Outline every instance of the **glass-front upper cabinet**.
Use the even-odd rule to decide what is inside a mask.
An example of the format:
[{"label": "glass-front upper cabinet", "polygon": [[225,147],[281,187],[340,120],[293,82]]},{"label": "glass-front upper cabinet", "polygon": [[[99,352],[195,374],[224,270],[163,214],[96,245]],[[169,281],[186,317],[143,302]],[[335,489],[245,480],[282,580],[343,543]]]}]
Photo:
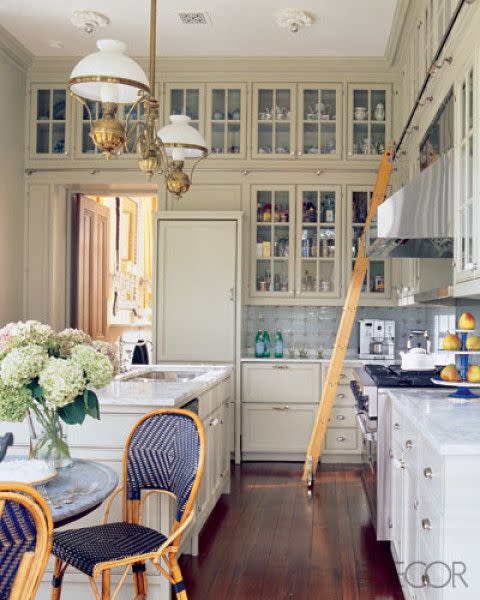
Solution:
[{"label": "glass-front upper cabinet", "polygon": [[386,145],[390,139],[391,124],[391,88],[387,85],[378,85],[358,86],[351,84],[349,88],[348,117],[348,157],[356,159],[371,159],[383,153]]},{"label": "glass-front upper cabinet", "polygon": [[164,121],[165,125],[169,123],[169,115],[188,115],[191,119],[191,125],[196,128],[203,134],[205,134],[204,120],[205,108],[205,99],[204,86],[200,84],[166,84],[166,96]]},{"label": "glass-front upper cabinet", "polygon": [[207,89],[207,142],[210,155],[226,158],[238,157],[245,158],[246,154],[246,88],[245,84],[215,85],[208,84]]},{"label": "glass-front upper cabinet", "polygon": [[52,158],[59,159],[68,157],[70,151],[69,142],[69,131],[67,125],[70,118],[70,99],[66,92],[65,87],[59,86],[33,86],[31,93],[31,125],[30,158]]},{"label": "glass-front upper cabinet", "polygon": [[252,186],[252,195],[252,267],[251,296],[261,296],[292,297],[294,292],[294,267],[295,205],[294,198],[295,188],[291,186]]},{"label": "glass-front upper cabinet", "polygon": [[463,81],[459,87],[457,95],[459,99],[456,104],[456,167],[455,171],[458,175],[455,179],[456,188],[455,192],[456,202],[455,218],[456,222],[455,249],[455,281],[460,282],[474,279],[480,276],[480,242],[477,229],[480,225],[480,207],[478,199],[478,145],[477,134],[473,133],[478,131],[478,120],[477,93],[479,82],[478,72],[472,68],[467,72]]},{"label": "glass-front upper cabinet", "polygon": [[[354,262],[357,257],[361,234],[362,235],[372,194],[372,188],[363,186],[348,187],[348,204],[347,223],[349,223],[347,231],[347,259],[353,271]],[[368,271],[362,289],[362,293],[364,297],[380,297],[385,298],[390,296],[390,264],[389,260],[380,260],[374,259],[369,261]],[[368,235],[370,240],[376,235],[376,218],[373,218]]]},{"label": "glass-front upper cabinet", "polygon": [[288,158],[295,155],[295,136],[296,126],[294,118],[295,112],[295,86],[281,85],[264,86],[255,84],[253,88],[253,108],[252,121],[253,125],[252,146],[252,157],[257,158],[266,158],[274,156],[276,158]]},{"label": "glass-front upper cabinet", "polygon": [[296,212],[297,229],[296,252],[296,296],[310,296],[341,297],[341,222],[341,188],[334,186],[321,187],[303,186],[298,188]]},{"label": "glass-front upper cabinet", "polygon": [[340,85],[325,84],[321,86],[299,85],[299,98],[298,102],[299,110],[299,128],[298,155],[307,158],[328,158],[339,159],[341,155],[341,107],[342,91]]}]

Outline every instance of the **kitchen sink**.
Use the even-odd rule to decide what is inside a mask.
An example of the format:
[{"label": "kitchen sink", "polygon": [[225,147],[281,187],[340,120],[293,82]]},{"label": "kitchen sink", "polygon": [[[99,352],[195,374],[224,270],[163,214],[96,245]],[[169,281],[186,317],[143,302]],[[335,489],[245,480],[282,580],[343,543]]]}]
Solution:
[{"label": "kitchen sink", "polygon": [[145,371],[126,378],[130,381],[147,382],[156,381],[160,382],[183,383],[188,382],[206,373],[206,371],[184,371],[153,370],[149,371]]}]

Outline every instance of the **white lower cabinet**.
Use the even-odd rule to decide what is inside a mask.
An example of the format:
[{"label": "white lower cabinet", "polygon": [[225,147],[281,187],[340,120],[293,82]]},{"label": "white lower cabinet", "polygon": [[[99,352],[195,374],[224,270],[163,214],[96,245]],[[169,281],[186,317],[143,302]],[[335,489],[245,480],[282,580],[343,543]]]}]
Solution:
[{"label": "white lower cabinet", "polygon": [[480,504],[480,470],[478,466],[479,455],[442,455],[431,446],[426,433],[416,428],[415,424],[398,412],[394,403],[392,408],[390,470],[392,484],[390,502],[391,549],[406,600],[478,600],[480,596],[480,571],[478,567],[478,508]]},{"label": "white lower cabinet", "polygon": [[[286,361],[254,361],[242,362],[242,459],[247,460],[304,460],[322,392],[323,370],[326,366],[318,362]],[[341,383],[338,388],[322,455],[325,461],[341,461],[346,462],[359,460],[360,452],[360,438],[357,427],[354,408],[354,399],[348,383],[352,377],[350,364],[342,372]]]}]

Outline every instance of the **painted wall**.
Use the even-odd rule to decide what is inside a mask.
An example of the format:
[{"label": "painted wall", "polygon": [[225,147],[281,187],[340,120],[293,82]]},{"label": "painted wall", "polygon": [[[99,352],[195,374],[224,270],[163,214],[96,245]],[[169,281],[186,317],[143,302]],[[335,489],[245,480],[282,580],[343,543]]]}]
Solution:
[{"label": "painted wall", "polygon": [[23,247],[24,160],[26,81],[25,73],[0,49],[0,113],[2,117],[2,126],[0,138],[0,324],[22,318]]}]

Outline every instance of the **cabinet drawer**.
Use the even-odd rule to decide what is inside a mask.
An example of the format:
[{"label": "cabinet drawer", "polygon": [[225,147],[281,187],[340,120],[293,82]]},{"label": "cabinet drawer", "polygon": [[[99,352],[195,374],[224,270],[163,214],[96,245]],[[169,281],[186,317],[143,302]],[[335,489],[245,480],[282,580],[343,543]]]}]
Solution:
[{"label": "cabinet drawer", "polygon": [[214,409],[216,394],[216,387],[202,394],[199,398],[199,415],[200,419],[203,419],[211,413]]},{"label": "cabinet drawer", "polygon": [[339,385],[337,388],[334,404],[337,406],[355,406],[355,399],[349,385]]},{"label": "cabinet drawer", "polygon": [[354,408],[349,406],[340,406],[342,407],[335,406],[332,410],[331,416],[329,422],[329,427],[336,428],[338,427],[343,428],[356,428],[356,414]]},{"label": "cabinet drawer", "polygon": [[307,448],[313,426],[316,406],[297,404],[293,405],[279,404],[265,404],[251,403],[242,405],[242,452],[249,452],[305,453]]},{"label": "cabinet drawer", "polygon": [[355,451],[358,447],[358,434],[356,429],[350,428],[343,428],[333,429],[333,428],[326,431],[325,449],[328,450],[340,452],[345,451]]},{"label": "cabinet drawer", "polygon": [[418,520],[418,528],[420,545],[421,553],[423,552],[422,560],[428,558],[433,561],[440,560],[443,555],[443,520],[439,511],[430,503],[424,498],[420,496],[419,508],[417,512]]},{"label": "cabinet drawer", "polygon": [[251,363],[242,365],[242,401],[257,403],[284,403],[288,404],[297,403],[302,404],[313,403],[318,404],[321,392],[320,387],[320,365],[305,363],[294,364],[290,363],[273,363],[255,364]]},{"label": "cabinet drawer", "polygon": [[444,486],[444,461],[443,457],[430,447],[430,445],[423,440],[420,454],[419,467],[420,496],[430,503],[434,505],[438,510],[443,511]]}]

